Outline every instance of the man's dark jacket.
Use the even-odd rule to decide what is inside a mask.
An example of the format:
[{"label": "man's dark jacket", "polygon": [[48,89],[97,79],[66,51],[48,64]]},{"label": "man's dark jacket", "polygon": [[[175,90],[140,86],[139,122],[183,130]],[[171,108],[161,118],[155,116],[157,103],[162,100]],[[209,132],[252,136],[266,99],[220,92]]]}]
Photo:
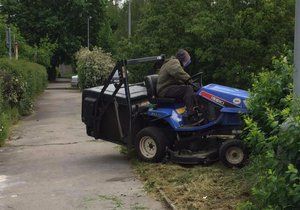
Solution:
[{"label": "man's dark jacket", "polygon": [[178,59],[172,58],[164,64],[161,68],[159,72],[158,82],[157,83],[157,89],[158,97],[164,97],[167,91],[167,88],[174,85],[184,85],[186,80],[190,78],[189,74],[186,73],[182,67]]}]

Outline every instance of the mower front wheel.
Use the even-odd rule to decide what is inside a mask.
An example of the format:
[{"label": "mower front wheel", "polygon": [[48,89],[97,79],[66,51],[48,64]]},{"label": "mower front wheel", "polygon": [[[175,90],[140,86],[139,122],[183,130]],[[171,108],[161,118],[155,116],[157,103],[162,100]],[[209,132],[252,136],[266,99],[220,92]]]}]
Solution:
[{"label": "mower front wheel", "polygon": [[244,166],[246,161],[248,158],[248,154],[246,146],[245,146],[241,140],[227,140],[229,141],[225,141],[221,146],[219,150],[219,157],[222,163],[226,166],[230,168],[231,168],[235,167],[240,168]]},{"label": "mower front wheel", "polygon": [[147,127],[143,129],[136,135],[135,146],[135,147],[139,159],[146,162],[161,162],[165,156],[166,155],[166,151],[168,144],[168,140],[162,129],[155,127]]}]

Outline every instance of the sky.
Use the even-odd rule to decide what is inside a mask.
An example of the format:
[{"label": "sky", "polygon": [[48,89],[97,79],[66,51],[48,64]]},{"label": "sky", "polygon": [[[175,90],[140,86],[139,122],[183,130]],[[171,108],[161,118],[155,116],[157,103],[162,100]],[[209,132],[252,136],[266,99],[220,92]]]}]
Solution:
[{"label": "sky", "polygon": [[120,0],[120,3],[122,4],[127,0]]}]

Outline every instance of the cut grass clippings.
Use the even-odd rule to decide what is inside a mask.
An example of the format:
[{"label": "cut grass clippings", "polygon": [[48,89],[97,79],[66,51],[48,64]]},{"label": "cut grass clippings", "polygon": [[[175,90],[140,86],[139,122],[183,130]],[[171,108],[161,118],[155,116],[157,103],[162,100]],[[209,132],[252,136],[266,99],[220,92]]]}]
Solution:
[{"label": "cut grass clippings", "polygon": [[245,201],[249,196],[250,187],[246,179],[243,175],[243,170],[233,169],[229,169],[218,163],[210,166],[203,166],[185,167],[169,163],[170,164],[157,164],[143,163],[136,160],[133,160],[134,169],[145,183],[145,190],[151,193],[159,194],[159,190],[163,191],[166,195],[178,209],[235,209],[239,203]]}]

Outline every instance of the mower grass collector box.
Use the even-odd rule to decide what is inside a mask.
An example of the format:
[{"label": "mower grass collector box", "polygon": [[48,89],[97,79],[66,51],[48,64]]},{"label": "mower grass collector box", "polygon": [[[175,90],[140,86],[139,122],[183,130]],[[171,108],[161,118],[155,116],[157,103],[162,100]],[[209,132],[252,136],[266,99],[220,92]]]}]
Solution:
[{"label": "mower grass collector box", "polygon": [[[88,136],[98,137],[105,140],[117,143],[123,144],[125,143],[123,137],[128,134],[129,126],[129,109],[126,98],[125,89],[122,87],[118,92],[114,98],[114,102],[110,104],[107,110],[103,115],[99,124],[101,125],[97,134],[93,132],[95,132],[95,113],[96,109],[101,112],[101,101],[105,102],[106,101],[112,98],[113,93],[115,89],[114,85],[110,84],[102,97],[99,98],[100,93],[103,87],[103,86],[86,89],[83,91],[82,98],[82,121],[86,124]],[[147,102],[147,93],[146,88],[142,85],[133,85],[129,87],[130,93],[130,99],[133,110],[139,104]],[[98,99],[100,102],[96,103]]]}]

